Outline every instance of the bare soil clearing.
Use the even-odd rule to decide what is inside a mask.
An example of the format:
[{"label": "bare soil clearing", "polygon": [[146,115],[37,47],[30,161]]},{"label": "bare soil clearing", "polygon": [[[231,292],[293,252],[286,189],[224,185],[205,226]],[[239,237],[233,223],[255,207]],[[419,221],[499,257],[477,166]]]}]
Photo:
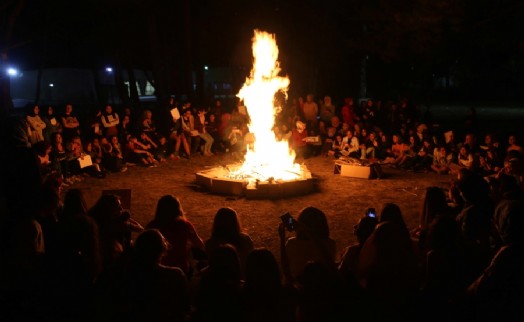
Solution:
[{"label": "bare soil clearing", "polygon": [[141,166],[131,166],[127,172],[110,174],[105,179],[89,178],[72,186],[83,190],[89,206],[93,205],[105,189],[132,189],[131,211],[134,218],[144,225],[152,219],[158,198],[166,194],[172,194],[180,199],[187,218],[192,222],[203,239],[209,238],[214,215],[220,207],[231,207],[238,212],[243,228],[252,238],[256,247],[266,247],[278,256],[278,232],[279,216],[287,210],[296,217],[301,209],[310,205],[321,209],[327,214],[331,237],[336,240],[339,252],[350,243],[355,241],[352,228],[368,207],[375,207],[379,213],[384,203],[393,202],[399,204],[409,229],[417,225],[425,189],[430,186],[438,186],[447,189],[452,178],[448,175],[438,175],[434,173],[416,173],[393,169],[383,166],[383,178],[370,180],[344,177],[334,173],[334,159],[320,156],[303,161],[315,179],[316,192],[303,196],[283,199],[265,200],[249,200],[242,197],[215,195],[211,194],[195,183],[195,173],[209,167],[222,166],[236,162],[230,154],[208,157],[197,156],[189,160],[184,159],[164,162],[155,168],[145,168]]}]

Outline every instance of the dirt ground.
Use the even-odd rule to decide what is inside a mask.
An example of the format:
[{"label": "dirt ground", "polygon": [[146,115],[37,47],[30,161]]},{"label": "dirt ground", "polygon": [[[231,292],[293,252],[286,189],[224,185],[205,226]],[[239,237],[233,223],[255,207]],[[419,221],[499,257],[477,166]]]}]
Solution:
[{"label": "dirt ground", "polygon": [[210,157],[195,156],[190,160],[184,159],[162,163],[157,168],[146,168],[139,166],[130,167],[127,172],[110,174],[105,179],[89,178],[72,186],[83,190],[89,206],[93,205],[105,189],[132,189],[131,210],[133,217],[145,226],[152,218],[158,198],[166,194],[173,194],[179,198],[188,219],[192,222],[203,239],[209,238],[214,215],[220,207],[231,207],[238,212],[243,229],[251,236],[256,247],[266,247],[278,255],[278,237],[277,228],[280,221],[279,216],[289,210],[295,219],[301,209],[310,205],[321,209],[327,214],[331,237],[336,240],[339,253],[350,243],[355,241],[353,234],[353,226],[369,207],[375,207],[379,213],[384,203],[393,202],[399,204],[409,228],[416,227],[425,189],[430,186],[448,187],[452,177],[448,175],[438,175],[434,173],[416,173],[383,167],[384,174],[381,179],[370,180],[345,177],[334,173],[334,162],[332,158],[318,156],[304,161],[315,179],[316,191],[304,196],[273,200],[251,200],[241,197],[214,195],[196,184],[196,173],[210,167],[235,163],[230,154]]}]

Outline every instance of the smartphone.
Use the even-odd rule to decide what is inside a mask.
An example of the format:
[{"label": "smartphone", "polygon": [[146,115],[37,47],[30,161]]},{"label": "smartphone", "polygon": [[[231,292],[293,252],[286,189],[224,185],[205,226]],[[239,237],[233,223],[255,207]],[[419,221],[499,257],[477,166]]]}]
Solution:
[{"label": "smartphone", "polygon": [[296,228],[296,223],[294,219],[289,212],[286,212],[286,213],[280,216],[280,217],[285,228],[289,231],[294,231]]},{"label": "smartphone", "polygon": [[375,208],[369,207],[366,213],[366,215],[367,217],[376,218],[376,212]]}]

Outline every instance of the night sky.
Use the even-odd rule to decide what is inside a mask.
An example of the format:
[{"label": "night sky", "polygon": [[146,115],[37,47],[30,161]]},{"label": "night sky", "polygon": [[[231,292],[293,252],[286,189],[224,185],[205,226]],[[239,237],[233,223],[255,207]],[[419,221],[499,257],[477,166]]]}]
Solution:
[{"label": "night sky", "polygon": [[358,95],[360,86],[360,70],[362,59],[366,56],[369,96],[393,97],[406,91],[418,97],[440,99],[502,101],[520,101],[524,82],[524,2],[511,0],[494,1],[486,0],[370,0],[337,0],[210,1],[162,1],[158,0],[68,1],[64,0],[30,1],[10,0],[0,7],[2,25],[0,45],[6,54],[4,64],[14,64],[23,69],[62,67],[101,68],[108,65],[157,71],[158,81],[186,87],[188,71],[200,70],[202,66],[229,67],[241,73],[248,73],[251,63],[251,39],[255,28],[275,33],[280,50],[280,59],[283,70],[292,80],[291,90],[301,94],[312,91],[320,95]]}]

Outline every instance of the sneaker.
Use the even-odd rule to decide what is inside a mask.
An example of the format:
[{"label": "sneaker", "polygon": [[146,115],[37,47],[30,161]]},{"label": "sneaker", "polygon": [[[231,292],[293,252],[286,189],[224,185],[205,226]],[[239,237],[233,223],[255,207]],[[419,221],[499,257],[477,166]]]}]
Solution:
[{"label": "sneaker", "polygon": [[125,166],[118,172],[125,172],[129,169],[127,168],[129,167]]}]

